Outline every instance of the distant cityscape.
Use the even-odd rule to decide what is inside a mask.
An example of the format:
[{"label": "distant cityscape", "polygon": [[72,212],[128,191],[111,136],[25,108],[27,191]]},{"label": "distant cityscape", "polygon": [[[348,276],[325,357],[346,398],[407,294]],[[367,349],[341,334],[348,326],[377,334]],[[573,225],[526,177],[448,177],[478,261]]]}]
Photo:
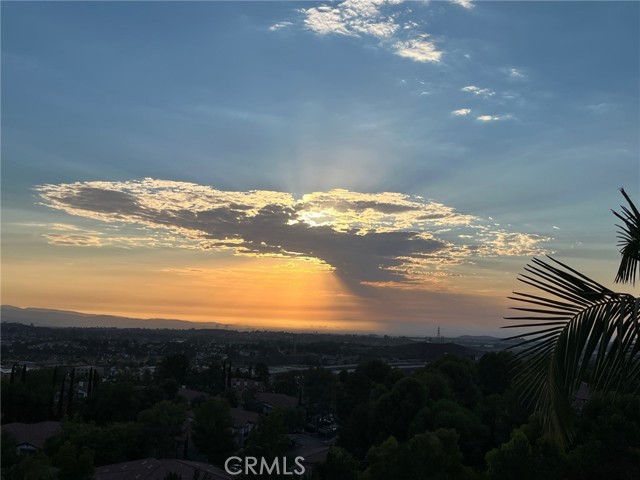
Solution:
[{"label": "distant cityscape", "polygon": [[[111,322],[100,316],[52,310],[30,309],[2,306],[2,370],[5,375],[14,364],[27,365],[28,369],[51,367],[57,365],[81,367],[88,365],[101,369],[106,376],[131,375],[143,375],[145,371],[152,373],[156,365],[164,355],[180,352],[189,352],[196,368],[204,368],[213,360],[231,360],[241,372],[257,362],[266,363],[274,373],[321,366],[335,370],[354,368],[358,363],[374,358],[379,358],[391,365],[403,368],[421,366],[445,354],[454,354],[476,358],[484,352],[500,350],[518,344],[517,340],[508,341],[492,336],[461,336],[453,338],[438,336],[424,338],[330,333],[310,333],[258,330],[236,330],[216,324],[217,328],[201,328],[199,323],[174,320],[145,320],[111,317]],[[127,324],[140,325],[147,321],[150,327],[126,327]],[[103,327],[92,326],[101,321],[106,322]],[[80,327],[82,321],[91,326]]]}]

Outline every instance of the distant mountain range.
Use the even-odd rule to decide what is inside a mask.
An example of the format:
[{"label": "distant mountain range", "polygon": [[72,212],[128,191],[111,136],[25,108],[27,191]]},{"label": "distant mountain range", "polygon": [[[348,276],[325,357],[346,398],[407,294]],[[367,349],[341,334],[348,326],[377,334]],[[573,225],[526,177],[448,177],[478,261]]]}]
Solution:
[{"label": "distant mountain range", "polygon": [[[0,318],[2,322],[23,324],[44,327],[68,327],[87,328],[91,327],[116,328],[178,329],[182,330],[195,329],[219,329],[245,331],[249,330],[253,331],[256,328],[245,325],[232,325],[209,321],[203,322],[198,322],[175,319],[144,318],[135,318],[120,316],[97,314],[90,314],[71,311],[37,308],[22,308],[3,304],[0,308]],[[502,339],[495,337],[483,335],[477,336],[467,335],[456,337],[447,337],[447,341],[456,340],[469,343],[493,343]],[[412,338],[413,341],[422,342],[424,338]],[[339,334],[343,332],[334,332]]]},{"label": "distant mountain range", "polygon": [[[88,314],[70,311],[35,308],[21,308],[3,304],[0,308],[0,321],[26,324],[31,324],[35,326],[58,327],[101,327],[134,328],[186,329],[200,328],[221,329],[229,329],[229,325],[213,322],[195,322],[173,319],[163,319],[153,318],[145,319],[108,315]],[[232,329],[244,329],[234,325]]]}]

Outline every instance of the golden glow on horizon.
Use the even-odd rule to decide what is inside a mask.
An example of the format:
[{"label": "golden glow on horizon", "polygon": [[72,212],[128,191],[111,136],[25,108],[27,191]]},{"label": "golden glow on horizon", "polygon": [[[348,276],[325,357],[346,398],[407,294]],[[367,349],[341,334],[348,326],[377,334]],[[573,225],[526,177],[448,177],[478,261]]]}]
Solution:
[{"label": "golden glow on horizon", "polygon": [[5,262],[3,276],[12,280],[3,284],[3,303],[24,307],[36,307],[142,318],[163,318],[196,321],[208,321],[244,327],[293,330],[374,332],[380,330],[380,325],[367,320],[361,300],[347,291],[338,278],[323,265],[308,261],[272,258],[254,258],[233,264],[201,262],[189,268],[171,266],[160,268],[143,260],[136,265],[120,260],[95,258],[90,262],[60,262],[43,264],[37,261],[15,263]]}]

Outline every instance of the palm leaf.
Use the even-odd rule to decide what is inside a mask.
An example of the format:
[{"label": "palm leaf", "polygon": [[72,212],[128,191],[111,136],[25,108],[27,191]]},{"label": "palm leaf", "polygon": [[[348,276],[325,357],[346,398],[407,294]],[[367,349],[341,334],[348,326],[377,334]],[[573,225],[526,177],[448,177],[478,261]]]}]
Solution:
[{"label": "palm leaf", "polygon": [[540,295],[516,292],[510,298],[520,305],[511,309],[522,313],[507,319],[519,322],[502,328],[531,328],[533,331],[510,338],[524,338],[519,350],[514,357],[516,369],[515,384],[524,400],[543,413],[548,433],[562,446],[572,441],[573,399],[582,381],[587,382],[592,391],[621,391],[627,388],[637,388],[640,369],[640,357],[638,337],[638,300],[627,294],[618,294],[549,256],[547,261],[535,259],[524,268],[526,273],[519,276],[520,281],[545,293]]},{"label": "palm leaf", "polygon": [[620,189],[622,194],[628,202],[629,207],[621,206],[622,212],[620,213],[613,211],[614,215],[623,221],[623,225],[615,224],[619,228],[618,235],[618,244],[622,258],[615,280],[616,282],[631,283],[635,285],[635,281],[638,270],[640,266],[640,213],[624,189]]}]

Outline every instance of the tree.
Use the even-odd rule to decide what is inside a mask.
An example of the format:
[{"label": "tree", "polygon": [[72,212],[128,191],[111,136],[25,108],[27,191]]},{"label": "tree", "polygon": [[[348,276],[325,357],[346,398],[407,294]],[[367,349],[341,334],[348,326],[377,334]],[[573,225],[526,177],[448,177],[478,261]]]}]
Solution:
[{"label": "tree", "polygon": [[204,402],[197,408],[192,428],[194,443],[199,450],[208,456],[209,461],[218,464],[222,464],[235,449],[235,445],[232,430],[232,421],[229,404],[226,400],[218,398],[212,398]]},{"label": "tree", "polygon": [[156,404],[151,408],[143,411],[138,414],[138,424],[145,442],[148,446],[150,455],[157,458],[166,458],[175,454],[175,439],[182,434],[183,425],[186,417],[186,405],[172,402],[166,400]]},{"label": "tree", "polygon": [[269,375],[270,375],[268,366],[264,363],[257,363],[255,367],[255,377],[266,385],[268,383],[269,379]]},{"label": "tree", "polygon": [[160,381],[172,378],[180,385],[183,385],[188,372],[190,368],[190,361],[183,353],[177,353],[176,354],[165,356],[161,361],[156,372],[156,378]]},{"label": "tree", "polygon": [[442,429],[432,432],[426,432],[415,436],[402,445],[392,436],[380,445],[371,448],[367,454],[368,466],[361,476],[362,480],[396,480],[453,479],[462,480],[475,478],[471,469],[462,465],[462,458],[457,443],[457,435],[454,430]]},{"label": "tree", "polygon": [[487,395],[496,394],[503,394],[509,386],[511,381],[510,366],[510,360],[512,356],[511,352],[504,351],[492,352],[484,354],[480,359],[477,365],[478,375],[483,393]]},{"label": "tree", "polygon": [[515,430],[510,441],[504,444],[499,448],[491,451],[486,455],[486,459],[488,467],[487,476],[488,480],[508,480],[514,478],[525,480],[533,480],[541,478],[548,474],[545,472],[539,472],[536,468],[536,461],[532,447],[526,435],[521,430]]},{"label": "tree", "polygon": [[585,404],[576,423],[576,447],[567,453],[569,471],[568,478],[578,478],[586,480],[593,480],[606,478],[627,479],[635,479],[640,478],[640,411],[640,395],[620,395],[606,394],[595,396]]},{"label": "tree", "polygon": [[85,446],[79,448],[68,440],[62,446],[54,457],[53,462],[54,466],[60,469],[59,476],[59,480],[88,480],[93,478],[94,470],[94,452]]},{"label": "tree", "polygon": [[381,441],[393,435],[398,441],[406,441],[409,427],[415,416],[423,407],[427,399],[427,393],[423,384],[415,378],[409,377],[401,380],[395,384],[390,392],[381,396],[374,404],[369,417],[369,435],[371,439]]},{"label": "tree", "polygon": [[266,458],[269,462],[277,457],[281,458],[285,456],[289,447],[289,439],[286,435],[286,429],[282,412],[278,409],[274,409],[270,414],[261,418],[256,426],[251,432],[247,441],[247,455]]},{"label": "tree", "polygon": [[1,407],[3,419],[3,423],[18,422],[23,422],[30,423],[43,421],[49,419],[51,414],[52,390],[51,369],[30,370],[24,382],[16,381],[12,384],[3,380],[2,384]]},{"label": "tree", "polygon": [[10,476],[11,478],[23,480],[56,480],[59,478],[55,470],[50,464],[50,460],[43,452],[38,452],[37,454],[28,456],[23,459],[11,469]]},{"label": "tree", "polygon": [[[516,292],[510,298],[525,305],[512,308],[525,313],[508,319],[526,322],[504,328],[533,328],[534,330],[514,338],[525,337],[518,347],[525,347],[515,355],[516,374],[514,384],[527,402],[543,413],[545,428],[558,445],[567,445],[574,437],[574,410],[572,406],[576,393],[582,382],[587,383],[591,392],[637,392],[640,388],[640,350],[638,316],[640,299],[630,294],[614,292],[561,262],[548,256],[547,260],[533,259],[518,280],[543,292],[538,294]],[[640,261],[640,213],[624,190],[620,189],[629,206],[622,206],[622,213],[613,212],[622,221],[618,233],[621,261],[615,281],[634,284]]]},{"label": "tree", "polygon": [[1,450],[0,454],[2,474],[3,479],[7,477],[6,472],[14,465],[18,463],[19,459],[17,451],[17,441],[12,435],[5,430],[0,431],[1,441]]},{"label": "tree", "polygon": [[358,462],[348,451],[339,447],[334,446],[330,448],[325,461],[318,465],[319,477],[326,480],[357,480],[358,470]]},{"label": "tree", "polygon": [[182,476],[175,472],[170,471],[163,479],[164,480],[182,480]]},{"label": "tree", "polygon": [[137,415],[141,409],[140,395],[140,391],[136,389],[132,383],[128,381],[119,381],[117,382],[101,383],[95,391],[93,397],[88,400],[86,404],[85,415],[85,420],[91,420],[95,421],[99,424],[103,424],[120,421],[132,421],[136,419]]}]

